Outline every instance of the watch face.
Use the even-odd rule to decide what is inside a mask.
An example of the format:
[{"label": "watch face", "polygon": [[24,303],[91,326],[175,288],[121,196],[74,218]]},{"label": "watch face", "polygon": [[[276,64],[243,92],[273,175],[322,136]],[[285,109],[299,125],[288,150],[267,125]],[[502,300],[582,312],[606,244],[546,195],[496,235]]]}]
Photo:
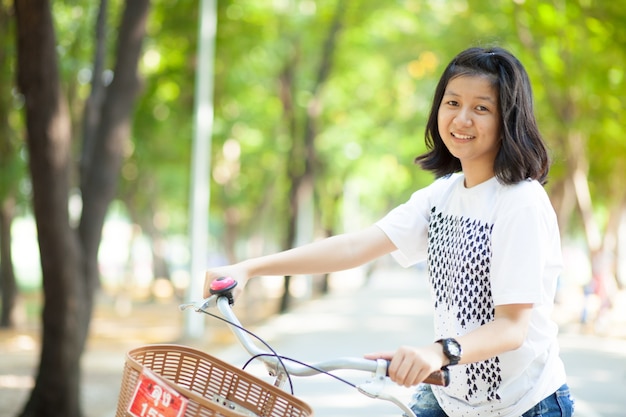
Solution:
[{"label": "watch face", "polygon": [[461,349],[459,344],[455,341],[450,341],[447,345],[448,350],[452,356],[457,356],[457,357],[461,355]]}]

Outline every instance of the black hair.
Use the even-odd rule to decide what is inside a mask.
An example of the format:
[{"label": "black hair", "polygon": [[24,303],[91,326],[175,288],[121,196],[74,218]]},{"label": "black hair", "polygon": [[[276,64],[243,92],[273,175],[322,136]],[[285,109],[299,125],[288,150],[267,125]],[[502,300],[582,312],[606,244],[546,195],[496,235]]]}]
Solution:
[{"label": "black hair", "polygon": [[498,47],[484,48],[474,47],[461,52],[448,64],[441,77],[435,91],[431,110],[426,127],[425,138],[428,151],[415,159],[416,163],[424,169],[432,172],[439,178],[462,170],[460,160],[450,153],[442,140],[438,127],[438,112],[447,85],[451,79],[464,75],[486,75],[492,82],[498,93],[501,119],[501,145],[494,163],[494,172],[497,179],[504,184],[512,184],[528,179],[533,179],[545,184],[550,164],[548,152],[538,129],[534,113],[532,90],[527,72],[519,60],[505,49]]}]

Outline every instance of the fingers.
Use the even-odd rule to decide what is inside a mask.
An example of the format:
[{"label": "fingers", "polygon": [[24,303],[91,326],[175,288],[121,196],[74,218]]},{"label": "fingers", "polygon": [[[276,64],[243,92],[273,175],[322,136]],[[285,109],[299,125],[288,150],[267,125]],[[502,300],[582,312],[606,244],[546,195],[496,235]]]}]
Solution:
[{"label": "fingers", "polygon": [[405,347],[401,347],[395,352],[378,352],[365,354],[364,358],[372,360],[381,359],[391,361],[387,372],[392,381],[400,385],[407,387],[419,384],[430,374],[428,366],[422,359],[416,349]]},{"label": "fingers", "polygon": [[416,385],[422,382],[433,372],[437,370],[441,367],[431,353],[426,349],[420,349],[409,347],[401,347],[394,354],[388,370],[389,377],[396,383],[401,386],[408,387]]},{"label": "fingers", "polygon": [[431,372],[428,371],[428,368],[415,366],[416,365],[401,365],[394,371],[390,365],[389,371],[389,375],[392,380],[399,385],[406,387],[411,387],[417,385],[425,380],[429,376]]},{"label": "fingers", "polygon": [[203,298],[207,298],[211,295],[210,290],[210,286],[213,281],[218,278],[214,272],[210,270],[207,270],[205,274],[205,279],[203,287]]},{"label": "fingers", "polygon": [[215,269],[211,270],[207,270],[205,274],[205,279],[203,289],[203,298],[208,298],[211,294],[210,290],[212,282],[216,280],[225,276],[223,272],[219,269]]},{"label": "fingers", "polygon": [[209,269],[205,273],[205,278],[203,288],[203,297],[207,299],[211,294],[210,290],[212,282],[223,277],[229,277],[235,280],[238,284],[233,293],[235,297],[241,292],[247,281],[248,277],[246,271],[242,268],[235,265]]},{"label": "fingers", "polygon": [[364,355],[364,358],[367,359],[373,360],[380,359],[391,360],[394,354],[393,352],[380,352],[376,353],[369,353]]}]

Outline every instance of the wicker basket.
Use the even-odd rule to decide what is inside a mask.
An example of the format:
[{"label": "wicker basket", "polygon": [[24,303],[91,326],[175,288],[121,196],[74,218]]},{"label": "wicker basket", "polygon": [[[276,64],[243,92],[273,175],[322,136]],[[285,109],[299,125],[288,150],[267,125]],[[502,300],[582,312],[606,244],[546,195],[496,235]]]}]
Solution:
[{"label": "wicker basket", "polygon": [[116,417],[132,416],[128,409],[136,393],[141,374],[146,370],[187,400],[187,404],[184,417],[209,417],[213,416],[226,417],[258,416],[263,417],[306,417],[313,416],[313,412],[307,404],[278,388],[273,386],[242,370],[200,351],[188,347],[176,345],[149,345],[132,350],[127,354],[118,403]]}]

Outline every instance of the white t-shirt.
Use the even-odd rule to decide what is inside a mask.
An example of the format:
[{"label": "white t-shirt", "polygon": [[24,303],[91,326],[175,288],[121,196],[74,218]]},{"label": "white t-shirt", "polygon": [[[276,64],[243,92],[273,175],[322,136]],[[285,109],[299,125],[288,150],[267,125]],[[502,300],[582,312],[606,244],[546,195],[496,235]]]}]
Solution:
[{"label": "white t-shirt", "polygon": [[440,405],[449,416],[482,416],[517,417],[557,390],[566,380],[564,368],[558,352],[557,325],[550,319],[558,276],[562,268],[561,246],[556,216],[544,188],[536,181],[524,181],[514,185],[502,185],[495,177],[472,188],[465,188],[463,174],[454,174],[437,180],[429,186],[414,193],[408,202],[395,208],[377,223],[398,249],[392,255],[405,268],[426,259],[435,315],[435,334],[437,338],[461,336],[494,319],[495,305],[533,303],[533,308],[527,337],[520,348],[504,353],[485,361],[450,367],[450,387],[432,387]]}]

